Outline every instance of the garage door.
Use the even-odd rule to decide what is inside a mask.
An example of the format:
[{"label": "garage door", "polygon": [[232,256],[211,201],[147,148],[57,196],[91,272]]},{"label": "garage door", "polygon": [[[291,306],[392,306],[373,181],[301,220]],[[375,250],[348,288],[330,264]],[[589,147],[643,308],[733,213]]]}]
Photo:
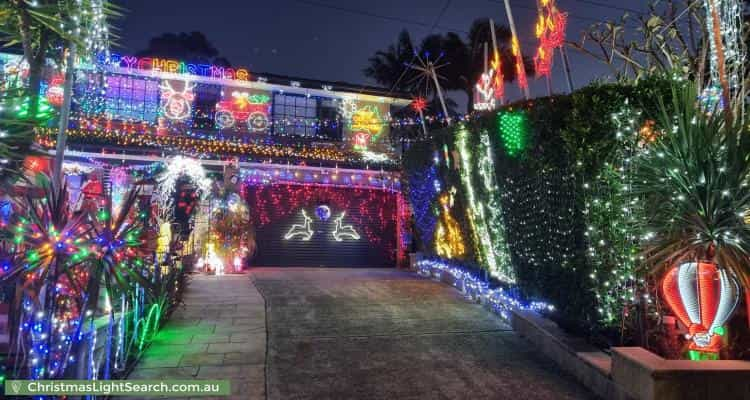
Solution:
[{"label": "garage door", "polygon": [[246,187],[246,198],[256,230],[257,253],[251,264],[257,266],[326,267],[394,267],[396,254],[396,194],[387,190],[345,188],[339,187],[307,185],[271,184]]}]

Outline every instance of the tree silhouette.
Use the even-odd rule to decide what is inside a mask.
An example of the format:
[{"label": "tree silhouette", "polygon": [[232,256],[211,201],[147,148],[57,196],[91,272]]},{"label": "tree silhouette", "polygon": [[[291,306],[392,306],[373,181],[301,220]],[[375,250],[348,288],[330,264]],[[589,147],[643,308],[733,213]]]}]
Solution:
[{"label": "tree silhouette", "polygon": [[386,86],[394,91],[409,93],[414,93],[416,88],[414,80],[419,73],[406,67],[413,61],[416,49],[408,31],[402,30],[399,34],[396,43],[391,45],[385,50],[378,50],[373,56],[368,59],[369,65],[363,71],[364,75],[375,80],[379,84]]},{"label": "tree silhouette", "polygon": [[193,32],[167,33],[151,38],[147,48],[136,53],[137,57],[157,57],[170,58],[217,65],[227,67],[231,66],[229,60],[221,56],[218,50],[207,38],[203,32],[194,31]]},{"label": "tree silhouette", "polygon": [[[492,57],[492,44],[491,33],[488,17],[473,21],[466,39],[453,32],[442,34],[433,34],[424,38],[418,47],[414,45],[409,33],[405,30],[400,33],[396,43],[383,50],[379,50],[368,60],[369,64],[363,71],[366,76],[373,79],[378,83],[394,90],[417,95],[433,96],[434,86],[419,87],[418,73],[410,69],[409,65],[415,61],[414,55],[415,51],[433,61],[439,58],[441,64],[447,64],[438,71],[443,78],[441,85],[443,89],[461,91],[468,96],[467,108],[470,112],[473,107],[473,95],[474,87],[484,69],[484,42],[488,43],[489,57]],[[495,34],[501,61],[504,80],[510,82],[516,80],[515,59],[511,52],[511,33],[508,27],[495,24]],[[533,62],[530,57],[524,56],[525,69],[528,76],[534,76]]]}]

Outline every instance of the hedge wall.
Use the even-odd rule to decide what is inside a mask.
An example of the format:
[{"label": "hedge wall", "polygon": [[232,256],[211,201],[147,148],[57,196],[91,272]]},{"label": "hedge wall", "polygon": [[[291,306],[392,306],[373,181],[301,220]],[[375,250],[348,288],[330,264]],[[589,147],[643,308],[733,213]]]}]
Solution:
[{"label": "hedge wall", "polygon": [[[466,245],[472,251],[461,257],[463,261],[487,267],[476,233],[472,234],[471,212],[465,209],[468,193],[455,166],[461,156],[456,147],[456,133],[463,129],[468,129],[470,158],[474,163],[470,182],[474,182],[479,196],[487,196],[481,189],[477,152],[480,148],[479,141],[483,133],[489,133],[505,233],[515,279],[512,283],[529,300],[543,300],[554,304],[558,311],[554,315],[558,322],[572,330],[589,332],[617,326],[621,321],[602,319],[592,272],[592,261],[587,256],[588,240],[585,233],[589,221],[584,212],[587,194],[584,184],[598,179],[621,145],[615,135],[617,129],[612,115],[626,107],[640,111],[639,119],[654,117],[659,97],[666,98],[671,92],[669,79],[655,77],[633,84],[597,84],[583,88],[571,94],[543,98],[512,104],[495,111],[477,115],[470,120],[433,133],[430,141],[412,144],[404,154],[405,186],[415,214],[415,226],[424,252],[434,255],[434,229],[440,210],[435,201],[440,192],[455,187],[456,209]],[[617,269],[617,264],[597,268]]]}]

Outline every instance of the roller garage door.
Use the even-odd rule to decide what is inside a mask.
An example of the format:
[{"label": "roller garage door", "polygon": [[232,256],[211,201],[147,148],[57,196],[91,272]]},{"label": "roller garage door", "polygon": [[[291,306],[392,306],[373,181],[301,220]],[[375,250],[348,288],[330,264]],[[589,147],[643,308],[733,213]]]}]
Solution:
[{"label": "roller garage door", "polygon": [[257,253],[250,263],[255,266],[329,267],[394,267],[396,257],[396,194],[387,190],[332,187],[327,186],[281,184],[246,186],[246,198],[256,230]]}]

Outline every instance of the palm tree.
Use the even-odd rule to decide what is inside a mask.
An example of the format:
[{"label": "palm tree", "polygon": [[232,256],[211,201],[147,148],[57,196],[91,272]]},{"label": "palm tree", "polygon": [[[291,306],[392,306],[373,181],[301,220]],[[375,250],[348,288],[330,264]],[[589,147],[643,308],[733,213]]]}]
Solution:
[{"label": "palm tree", "polygon": [[[415,52],[433,61],[440,58],[440,63],[446,64],[440,71],[443,78],[441,85],[445,90],[463,91],[468,97],[467,112],[473,109],[473,97],[474,87],[484,69],[484,42],[488,43],[491,56],[492,43],[489,19],[476,19],[471,25],[466,41],[454,32],[429,35],[423,39],[418,48],[414,45],[408,32],[403,30],[399,35],[397,42],[386,49],[377,51],[369,60],[369,66],[363,70],[365,75],[380,84],[403,92],[422,95],[432,95],[433,87],[421,88],[419,84],[418,73],[408,68],[415,60]],[[504,80],[510,83],[516,79],[514,66],[515,60],[511,53],[511,36],[509,28],[495,24],[495,34],[502,65]],[[527,75],[534,76],[533,61],[528,57],[523,57]]]},{"label": "palm tree", "polygon": [[408,32],[404,30],[399,33],[396,43],[391,45],[385,50],[378,50],[373,56],[368,59],[369,65],[363,70],[364,76],[374,79],[377,83],[388,87],[393,91],[408,93],[413,93],[415,88],[414,79],[418,74],[414,71],[409,69],[408,65],[414,62],[414,56],[416,49]]}]

